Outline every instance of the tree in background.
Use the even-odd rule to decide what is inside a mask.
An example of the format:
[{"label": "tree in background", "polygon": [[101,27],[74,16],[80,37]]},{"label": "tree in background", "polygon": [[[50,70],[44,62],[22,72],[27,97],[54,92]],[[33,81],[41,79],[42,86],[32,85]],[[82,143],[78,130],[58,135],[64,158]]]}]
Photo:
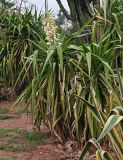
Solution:
[{"label": "tree in background", "polygon": [[100,6],[100,0],[81,0],[83,1],[79,0],[67,0],[68,5],[70,10],[70,15],[63,5],[61,1],[62,0],[56,0],[61,10],[67,19],[71,20],[73,24],[73,27],[75,24],[75,27],[78,23],[78,27],[84,26],[83,25],[93,14],[93,6],[96,5],[96,6],[99,10]]}]

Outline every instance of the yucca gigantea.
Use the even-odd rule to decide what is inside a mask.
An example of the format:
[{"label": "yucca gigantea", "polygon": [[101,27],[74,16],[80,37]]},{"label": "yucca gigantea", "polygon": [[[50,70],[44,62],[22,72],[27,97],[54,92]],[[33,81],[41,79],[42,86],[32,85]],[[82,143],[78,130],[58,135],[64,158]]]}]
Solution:
[{"label": "yucca gigantea", "polygon": [[[119,93],[113,92],[113,97],[111,96],[109,105],[109,109],[108,113],[105,109],[105,111],[100,110],[100,107],[97,107],[92,105],[83,99],[84,98],[79,97],[81,100],[85,102],[92,112],[93,115],[97,120],[100,124],[99,126],[102,128],[103,128],[101,134],[97,139],[92,138],[87,142],[82,151],[81,155],[79,159],[80,160],[84,159],[85,156],[91,146],[94,146],[92,147],[96,148],[96,156],[95,154],[96,159],[103,160],[103,159],[110,160],[116,159],[118,160],[122,160],[123,158],[123,118],[123,109],[122,105],[123,89],[122,80],[117,63],[116,62],[117,72],[117,76],[115,75],[116,80],[119,82],[119,87],[120,95],[117,94]],[[108,152],[103,149],[100,145],[100,141],[102,141],[101,144],[106,142],[105,136],[109,140],[108,151],[110,147],[110,151]],[[121,102],[121,107],[116,106],[116,105],[117,104],[113,105],[115,101],[118,97]],[[109,83],[106,84],[109,86]]]},{"label": "yucca gigantea", "polygon": [[[2,74],[4,78],[4,79],[9,85],[13,87],[18,76],[24,64],[23,57],[27,57],[32,54],[35,49],[36,51],[36,46],[33,45],[32,41],[39,41],[41,35],[43,38],[42,21],[42,16],[38,14],[36,10],[34,14],[33,15],[31,9],[29,12],[28,9],[25,13],[11,12],[9,15],[4,13],[0,15],[0,23],[1,29],[4,34],[1,38],[0,53],[0,59],[2,66]],[[26,86],[27,82],[31,79],[32,75],[31,74],[31,69],[30,72],[27,77],[29,77],[25,80],[25,84],[22,85],[21,80],[19,85],[19,82],[17,87],[16,85],[16,91],[22,90]]]},{"label": "yucca gigantea", "polygon": [[[112,63],[120,54],[119,50],[120,51],[122,51],[122,45],[120,45],[120,39],[115,39],[116,37],[112,35],[115,35],[116,31],[115,27],[111,31],[109,35],[109,31],[103,33],[103,35],[101,36],[99,41],[97,40],[96,31],[98,24],[97,22],[94,22],[93,28],[91,36],[91,40],[92,42],[87,44],[83,44],[75,47],[80,55],[80,57],[79,61],[72,59],[72,63],[78,68],[77,72],[77,76],[79,92],[77,94],[92,104],[95,105],[102,111],[106,110],[108,114],[112,108],[108,107],[110,102],[110,93],[111,91],[114,96],[115,94],[115,100],[116,104],[121,106],[122,104],[120,97],[117,95],[117,91],[115,86],[114,83],[114,75],[112,67],[111,69]],[[79,104],[77,101],[76,108],[76,116],[75,118],[76,126],[78,133],[79,134],[83,134],[83,129],[81,129],[86,127],[87,131],[85,135],[87,139],[90,137],[98,138],[100,131],[99,125],[97,121],[90,111],[85,103]]]},{"label": "yucca gigantea", "polygon": [[[33,68],[32,73],[33,77],[30,83],[20,96],[19,100],[21,99],[25,101],[26,105],[26,109],[28,110],[28,105],[31,103],[34,120],[34,124],[39,128],[42,120],[46,123],[53,132],[61,139],[74,138],[81,142],[83,135],[86,136],[85,140],[91,137],[97,138],[101,131],[97,132],[98,128],[98,122],[93,115],[89,109],[88,111],[87,105],[74,97],[74,95],[81,96],[91,103],[94,104],[101,109],[101,111],[107,110],[107,114],[111,109],[107,106],[109,102],[109,92],[111,89],[114,95],[116,90],[112,87],[112,83],[110,75],[112,75],[113,71],[110,66],[110,65],[119,54],[117,51],[122,50],[122,46],[118,44],[120,44],[120,40],[115,37],[116,30],[115,26],[106,31],[104,30],[99,40],[97,40],[97,27],[101,24],[95,21],[92,28],[92,32],[88,33],[86,29],[92,20],[94,20],[96,16],[91,19],[82,27],[80,31],[68,37],[63,36],[59,35],[52,39],[53,34],[51,32],[46,34],[47,40],[43,40],[40,36],[40,41],[33,41],[33,44],[39,48],[28,57],[24,57],[24,65],[22,69],[18,78],[17,83],[18,83],[20,79],[23,83],[24,78],[28,75],[30,69]],[[76,43],[75,38],[81,37],[86,35],[90,34],[91,38],[91,42],[87,44],[75,45],[71,45]],[[121,105],[121,102],[118,96],[116,94],[116,103]],[[46,32],[49,24],[47,23],[46,28]],[[85,132],[86,128],[87,130],[86,135]],[[80,33],[84,30],[83,34]],[[55,38],[57,39],[54,43]]]},{"label": "yucca gigantea", "polygon": [[[18,100],[23,99],[27,105],[27,111],[28,109],[28,104],[32,103],[31,104],[31,108],[35,122],[34,123],[39,129],[42,119],[49,127],[60,139],[65,140],[69,138],[76,138],[75,120],[74,116],[76,116],[75,110],[76,104],[74,97],[71,93],[77,92],[78,87],[77,86],[77,70],[76,66],[71,63],[73,59],[78,60],[78,56],[77,51],[70,47],[74,39],[81,34],[81,33],[86,27],[95,17],[94,17],[88,21],[78,32],[68,37],[57,35],[53,41],[52,37],[48,32],[46,33],[47,41],[42,39],[37,43],[34,44],[39,47],[30,57],[26,57],[23,69],[22,69],[19,77],[18,78],[17,83],[22,75],[26,76],[29,72],[30,66],[33,67],[34,76],[32,80],[28,86],[20,96]],[[45,24],[45,31],[49,25]]]},{"label": "yucca gigantea", "polygon": [[[109,96],[108,89],[111,89],[105,83],[104,78],[110,83],[108,77],[110,77],[109,73],[113,72],[109,64],[112,61],[118,56],[115,51],[122,46],[118,46],[118,41],[112,40],[112,46],[111,50],[109,42],[111,39],[112,33],[114,33],[114,29],[109,36],[108,32],[104,33],[100,42],[96,43],[95,30],[97,26],[94,26],[92,34],[92,43],[87,45],[88,44],[79,45],[81,46],[72,45],[74,39],[80,35],[81,33],[95,17],[94,17],[84,25],[81,30],[74,34],[69,37],[58,35],[55,43],[49,39],[53,36],[47,38],[47,41],[41,39],[41,41],[37,43],[33,43],[39,48],[30,56],[26,57],[23,69],[22,69],[17,81],[19,80],[21,76],[26,77],[26,76],[30,69],[30,67],[33,67],[33,72],[34,76],[32,80],[28,86],[20,96],[18,100],[24,100],[27,110],[29,109],[29,105],[31,102],[31,108],[33,115],[34,119],[34,123],[39,129],[42,120],[47,124],[52,131],[62,140],[66,140],[67,138],[76,139],[80,142],[86,128],[88,127],[88,132],[86,135],[87,139],[93,136],[96,138],[99,134],[97,131],[98,125],[97,120],[93,116],[91,112],[87,109],[85,104],[80,100],[75,98],[74,95],[83,96],[86,100],[90,100],[93,104],[98,104],[101,109],[102,110],[106,109],[108,112],[110,108],[106,108],[106,102],[108,102]],[[121,104],[121,102],[117,96],[116,102]],[[112,55],[108,54],[112,52]],[[20,79],[23,81],[24,78]],[[48,32],[46,36],[48,36]],[[82,36],[86,34],[82,34]],[[103,96],[103,100],[101,99]]]},{"label": "yucca gigantea", "polygon": [[[123,111],[122,107],[116,107],[112,110],[111,111],[109,115],[99,110],[97,110],[97,107],[93,106],[90,104],[86,102],[84,103],[87,103],[89,108],[91,109],[93,114],[98,120],[100,124],[100,125],[103,129],[101,134],[98,138],[97,140],[93,138],[89,140],[86,144],[83,149],[80,157],[79,160],[82,160],[87,152],[88,152],[90,147],[93,146],[95,147],[97,151],[96,152],[96,159],[102,160],[104,159],[109,160],[113,160],[114,158],[118,160],[122,160],[123,158],[123,146],[122,148],[123,142],[123,138],[122,140],[123,132],[123,127],[122,129],[123,123]],[[104,144],[105,142],[104,136],[108,136],[109,142],[109,146],[107,146],[111,148],[111,152],[109,153],[103,150],[99,143],[101,139],[102,140],[103,139]],[[113,153],[112,151],[113,149]]]}]

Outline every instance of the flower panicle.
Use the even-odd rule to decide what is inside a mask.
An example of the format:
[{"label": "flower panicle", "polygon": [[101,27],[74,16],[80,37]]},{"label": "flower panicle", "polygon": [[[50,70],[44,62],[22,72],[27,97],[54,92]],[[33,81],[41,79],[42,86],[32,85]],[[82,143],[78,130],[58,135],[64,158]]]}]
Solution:
[{"label": "flower panicle", "polygon": [[44,30],[46,37],[48,47],[49,46],[56,44],[57,40],[57,28],[54,18],[50,12],[46,13],[44,21]]}]

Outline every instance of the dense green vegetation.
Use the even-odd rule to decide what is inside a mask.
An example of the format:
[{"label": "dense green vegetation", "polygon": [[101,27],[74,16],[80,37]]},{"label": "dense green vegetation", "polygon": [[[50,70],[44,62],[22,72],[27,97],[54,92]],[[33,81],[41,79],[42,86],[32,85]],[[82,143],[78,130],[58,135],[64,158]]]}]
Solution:
[{"label": "dense green vegetation", "polygon": [[[30,111],[30,104],[31,106],[31,110],[34,121],[34,125],[40,130],[40,126],[42,121],[46,124],[53,133],[58,137],[60,141],[64,142],[69,139],[78,141],[78,144],[84,145],[87,141],[87,143],[83,149],[80,159],[81,160],[89,149],[92,143],[97,150],[96,155],[97,159],[101,160],[105,159],[108,160],[112,159],[112,153],[107,153],[102,147],[106,140],[105,136],[108,136],[109,145],[114,151],[115,159],[119,160],[123,160],[123,142],[122,138],[123,130],[123,110],[122,99],[123,95],[122,76],[122,56],[123,48],[122,41],[123,33],[122,25],[123,4],[122,0],[103,0],[102,8],[99,1],[94,1],[94,5],[90,9],[90,1],[68,1],[70,9],[70,16],[66,11],[59,0],[57,0],[65,16],[72,21],[74,21],[73,27],[78,26],[77,31],[74,33],[66,34],[56,27],[56,23],[52,16],[51,12],[47,12],[45,15],[37,13],[36,9],[33,15],[31,10],[27,10],[23,13],[19,11],[1,12],[0,17],[0,81],[1,85],[11,87],[11,89],[15,91],[18,96],[16,103],[23,101],[25,104],[25,111]],[[73,6],[77,7],[74,10]],[[86,7],[82,10],[85,5]],[[79,15],[80,19],[77,18]]]}]

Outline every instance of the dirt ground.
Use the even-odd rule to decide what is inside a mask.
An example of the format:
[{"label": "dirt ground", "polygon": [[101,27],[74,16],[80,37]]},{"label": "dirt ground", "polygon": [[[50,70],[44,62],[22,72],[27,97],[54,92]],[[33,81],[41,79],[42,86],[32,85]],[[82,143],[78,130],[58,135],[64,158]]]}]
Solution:
[{"label": "dirt ground", "polygon": [[[28,116],[28,117],[24,114],[18,114],[18,116],[15,112],[15,109],[13,109],[11,113],[10,113],[6,111],[2,111],[3,113],[1,114],[0,112],[0,115],[4,114],[5,115],[10,117],[11,118],[6,118],[0,119],[0,125],[1,133],[5,132],[2,139],[2,137],[0,134],[1,139],[0,140],[0,146],[1,144],[5,147],[0,147],[0,160],[6,158],[6,160],[75,160],[77,159],[75,155],[78,154],[72,150],[70,144],[72,144],[72,142],[67,142],[64,146],[60,144],[60,142],[54,137],[50,135],[46,139],[44,143],[35,145],[36,146],[30,146],[28,145],[24,148],[21,147],[21,144],[23,147],[23,143],[25,143],[24,137],[16,135],[17,133],[20,134],[20,130],[24,130],[24,135],[28,133],[34,132],[33,129],[31,116]],[[9,109],[13,106],[13,102],[0,102],[0,109]],[[16,143],[18,143],[21,148],[20,151],[17,147],[12,150],[11,146],[9,143],[8,139],[10,140],[9,135],[13,136],[11,140],[13,143],[11,144],[17,145]],[[43,124],[41,128],[41,133],[46,134],[48,134],[49,131],[48,130]],[[6,150],[6,140],[7,142],[8,147]],[[9,132],[7,131],[14,131],[10,134]],[[16,144],[14,144],[14,140],[16,140],[15,143]],[[14,136],[12,135],[11,134],[16,134]],[[20,107],[22,107],[21,104]],[[7,136],[4,135],[6,134]]]}]

